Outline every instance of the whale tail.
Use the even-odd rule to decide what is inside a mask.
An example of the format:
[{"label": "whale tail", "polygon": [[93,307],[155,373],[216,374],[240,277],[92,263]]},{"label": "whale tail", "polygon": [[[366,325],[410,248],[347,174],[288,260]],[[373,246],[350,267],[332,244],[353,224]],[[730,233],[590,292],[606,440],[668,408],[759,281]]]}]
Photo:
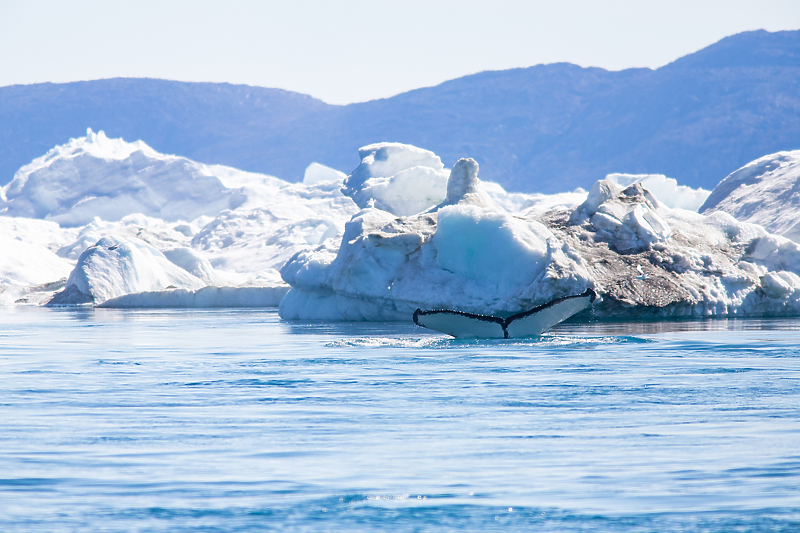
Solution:
[{"label": "whale tail", "polygon": [[475,314],[452,310],[436,310],[424,311],[418,308],[413,315],[413,321],[417,325],[457,337],[486,338],[513,338],[537,336],[586,308],[596,299],[596,293],[591,289],[587,289],[584,293],[560,298],[504,319],[495,316]]}]

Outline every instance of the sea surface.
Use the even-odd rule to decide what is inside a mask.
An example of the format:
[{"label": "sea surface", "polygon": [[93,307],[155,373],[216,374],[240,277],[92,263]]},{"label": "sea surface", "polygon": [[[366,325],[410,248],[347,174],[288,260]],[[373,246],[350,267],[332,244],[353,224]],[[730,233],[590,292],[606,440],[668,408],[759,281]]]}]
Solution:
[{"label": "sea surface", "polygon": [[742,531],[800,531],[800,319],[564,324],[542,338],[522,341],[458,341],[406,324],[283,323],[273,310],[119,310],[0,307],[0,528],[1,532],[60,531],[533,531],[585,532]]}]

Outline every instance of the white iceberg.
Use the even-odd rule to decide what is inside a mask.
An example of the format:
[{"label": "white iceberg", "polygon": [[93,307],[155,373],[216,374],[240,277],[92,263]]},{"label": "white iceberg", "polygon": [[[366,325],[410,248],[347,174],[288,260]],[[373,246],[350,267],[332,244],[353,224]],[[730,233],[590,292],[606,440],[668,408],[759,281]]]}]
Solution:
[{"label": "white iceberg", "polygon": [[441,202],[445,198],[448,175],[439,157],[432,152],[414,146],[397,143],[378,143],[359,148],[360,164],[344,182],[343,193],[352,198],[360,208],[374,207],[399,216],[406,216],[418,213]]},{"label": "white iceberg", "polygon": [[133,238],[128,239],[108,236],[101,239],[82,253],[74,269],[70,274],[64,291],[56,294],[49,304],[54,305],[85,304],[99,304],[112,298],[131,293],[147,291],[162,290],[171,287],[191,289],[198,289],[204,286],[204,282],[171,262],[160,252],[143,241]]},{"label": "white iceberg", "polygon": [[341,238],[345,224],[358,210],[352,200],[341,193],[340,183],[328,181],[311,186],[287,184],[275,192],[270,201],[265,206],[251,209],[225,210],[212,219],[191,239],[189,247],[208,260],[215,270],[238,276],[239,284],[259,284],[280,282],[279,270],[286,261],[299,251],[313,248],[330,239],[338,242]]},{"label": "white iceberg", "polygon": [[79,226],[89,223],[95,216],[111,222],[130,214],[138,213],[171,221],[180,220],[191,220],[201,215],[214,215],[222,209],[239,206],[244,199],[240,191],[227,188],[214,173],[213,168],[181,157],[160,154],[141,141],[129,144],[121,139],[108,139],[103,132],[95,133],[88,129],[86,137],[73,139],[65,145],[59,146],[19,170],[12,181],[0,189],[0,214],[17,217],[43,218],[55,221],[64,226]]},{"label": "white iceberg", "polygon": [[453,168],[447,186],[444,202],[422,213],[398,218],[391,213],[373,208],[364,209],[348,223],[338,253],[331,243],[295,255],[281,270],[282,278],[293,287],[281,302],[279,313],[285,319],[361,320],[409,320],[415,309],[452,309],[481,314],[510,315],[560,297],[582,293],[592,283],[581,264],[581,259],[539,222],[517,218],[504,211],[481,189],[475,160],[462,159]]},{"label": "white iceberg", "polygon": [[0,235],[0,281],[0,285],[35,285],[59,279],[68,275],[72,268],[70,263],[64,260],[48,249],[39,245],[13,239]]},{"label": "white iceberg", "polygon": [[292,288],[279,306],[283,319],[365,320],[407,320],[413,309],[445,309],[471,314],[504,317],[565,296],[576,295],[591,287],[601,296],[593,307],[594,316],[623,318],[687,316],[775,316],[800,314],[800,247],[787,239],[767,233],[761,226],[738,221],[723,212],[705,216],[687,209],[667,207],[638,180],[623,188],[614,180],[600,180],[576,207],[566,201],[545,210],[532,207],[520,213],[508,213],[483,188],[476,176],[477,163],[462,159],[452,171],[444,202],[419,214],[401,217],[373,207],[362,210],[348,223],[340,247],[333,242],[297,254],[280,270],[283,278]]},{"label": "white iceberg", "polygon": [[342,172],[322,164],[313,162],[306,168],[302,182],[305,185],[314,185],[321,182],[330,181],[343,182],[347,175]]},{"label": "white iceberg", "polygon": [[633,184],[638,183],[656,197],[660,203],[671,208],[679,208],[697,212],[712,192],[702,188],[695,189],[678,184],[677,180],[665,176],[661,174],[633,174],[613,173],[608,175],[605,179],[614,183],[624,189]]},{"label": "white iceberg", "polygon": [[740,220],[762,225],[770,232],[800,242],[800,150],[774,153],[760,158],[746,165],[728,176],[718,184],[701,208],[701,212],[707,214],[720,211],[726,212]]},{"label": "white iceberg", "polygon": [[[142,143],[128,143],[93,133],[57,148],[20,171],[14,181],[1,190],[0,238],[0,303],[87,303],[130,306],[266,305],[277,302],[289,283],[292,289],[280,303],[284,318],[340,320],[409,320],[415,309],[448,309],[505,318],[545,303],[593,288],[600,295],[592,310],[596,317],[797,315],[800,311],[800,249],[797,244],[719,211],[704,216],[686,209],[703,191],[687,191],[663,176],[610,175],[587,192],[579,190],[552,196],[509,193],[496,184],[479,182],[476,162],[463,159],[448,173],[433,152],[395,143],[381,143],[361,149],[362,163],[345,181],[333,170],[310,165],[307,184],[291,184],[275,178],[158,154]],[[736,214],[767,225],[759,205],[774,219],[769,229],[790,235],[797,222],[778,208],[793,205],[799,154],[790,151],[763,158],[725,180],[708,199],[723,197],[715,206],[747,206]],[[52,221],[19,217],[19,213],[81,224],[65,228]],[[667,202],[647,187],[662,190]],[[182,194],[194,186],[194,197]],[[113,216],[103,210],[115,205]],[[758,202],[748,200],[755,191]]]},{"label": "white iceberg", "polygon": [[70,263],[64,260],[43,246],[8,238],[0,234],[0,305],[12,305],[16,303],[38,304],[52,297],[53,292],[64,287],[64,282],[72,267]]},{"label": "white iceberg", "polygon": [[192,229],[196,224],[191,223],[174,224],[160,219],[138,214],[124,216],[118,221],[109,222],[96,217],[85,226],[78,228],[68,228],[71,237],[69,242],[60,246],[55,253],[61,257],[74,261],[88,248],[93,245],[104,236],[114,236],[126,238],[136,238],[146,242],[157,249],[162,250],[189,245],[191,239]]},{"label": "white iceberg", "polygon": [[[546,214],[542,219],[560,239],[569,244],[585,259],[597,292],[603,299],[594,306],[595,316],[625,318],[683,316],[772,316],[800,314],[800,277],[800,247],[787,239],[769,234],[760,226],[738,221],[726,213],[719,212],[706,216],[686,210],[666,208],[637,183],[620,192],[613,183],[603,179],[594,186],[585,203],[576,210],[557,209]],[[781,290],[772,290],[780,284]]]},{"label": "white iceberg", "polygon": [[637,181],[623,190],[610,180],[599,180],[591,189],[584,203],[576,208],[571,217],[571,222],[575,223],[583,219],[589,219],[600,234],[600,239],[610,243],[615,250],[622,252],[631,252],[646,249],[658,242],[665,242],[672,233],[670,226],[661,216],[658,211],[660,205],[657,199]]},{"label": "white iceberg", "polygon": [[140,292],[122,295],[105,301],[97,306],[103,308],[236,308],[259,307],[276,307],[289,289],[287,285],[273,285],[271,286],[245,287],[227,287],[209,286],[194,290],[190,289],[170,289]]},{"label": "white iceberg", "polygon": [[[359,208],[340,191],[344,175],[321,165],[310,165],[309,176],[325,176],[336,179],[309,179],[315,184],[292,184],[276,178],[221,166],[203,165],[187,159],[160,154],[141,142],[130,143],[88,131],[87,136],[57,147],[19,171],[14,180],[0,191],[0,242],[10,240],[0,258],[0,289],[3,305],[19,300],[22,294],[40,285],[58,289],[53,283],[69,275],[73,268],[87,269],[80,256],[105,238],[149,245],[172,263],[205,285],[227,287],[264,287],[282,285],[278,270],[295,252],[341,236],[345,224]],[[128,291],[150,291],[165,288],[161,283],[121,283],[114,291],[107,287],[79,288],[73,283],[54,302],[102,301]],[[161,261],[137,262],[138,279],[164,280]],[[99,266],[93,267],[87,279],[100,279]],[[24,218],[19,215],[39,217],[47,220]],[[118,266],[112,262],[107,265],[112,271]]]},{"label": "white iceberg", "polygon": [[584,202],[587,196],[587,192],[581,188],[568,192],[551,194],[507,192],[497,183],[493,182],[481,181],[481,187],[487,195],[505,210],[511,213],[523,213],[527,216],[539,215],[556,207],[564,207],[573,208]]},{"label": "white iceberg", "polygon": [[214,270],[209,261],[197,254],[194,250],[184,247],[163,250],[163,254],[168,260],[202,281],[212,284],[216,282],[218,275]]},{"label": "white iceberg", "polygon": [[64,230],[52,222],[33,219],[4,217],[0,216],[0,305],[12,305],[17,302],[34,304],[39,303],[51,297],[54,291],[61,289],[73,266],[72,262],[57,255],[56,251],[67,241],[74,238],[74,231]]}]

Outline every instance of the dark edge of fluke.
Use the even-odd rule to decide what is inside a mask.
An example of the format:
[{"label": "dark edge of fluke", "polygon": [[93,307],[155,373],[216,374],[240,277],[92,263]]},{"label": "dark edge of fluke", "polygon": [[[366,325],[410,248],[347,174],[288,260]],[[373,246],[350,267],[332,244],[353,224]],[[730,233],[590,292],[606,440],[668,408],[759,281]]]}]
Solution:
[{"label": "dark edge of fluke", "polygon": [[417,326],[426,327],[418,323],[418,317],[422,316],[438,314],[447,314],[456,315],[487,322],[497,323],[502,327],[505,339],[509,338],[507,327],[512,321],[530,316],[559,303],[570,299],[588,297],[590,298],[590,303],[593,303],[597,297],[596,293],[593,289],[589,288],[581,294],[561,297],[523,312],[517,313],[504,319],[494,316],[477,314],[454,310],[440,309],[425,311],[417,307],[412,316],[413,321]]}]

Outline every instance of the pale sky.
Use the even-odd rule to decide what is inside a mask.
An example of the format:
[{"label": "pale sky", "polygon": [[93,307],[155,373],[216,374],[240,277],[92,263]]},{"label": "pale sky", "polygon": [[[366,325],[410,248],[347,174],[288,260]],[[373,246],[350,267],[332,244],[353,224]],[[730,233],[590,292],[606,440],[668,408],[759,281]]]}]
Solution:
[{"label": "pale sky", "polygon": [[477,72],[564,61],[615,70],[631,67],[658,67],[732,34],[753,29],[800,29],[800,0],[691,0],[649,1],[645,0],[473,1],[469,0],[325,1],[286,0],[279,2],[245,0],[207,1],[0,0],[0,86],[41,82],[60,82],[117,77],[147,77],[189,81],[212,81],[281,88],[311,95],[330,103],[341,104],[381,98]]}]

